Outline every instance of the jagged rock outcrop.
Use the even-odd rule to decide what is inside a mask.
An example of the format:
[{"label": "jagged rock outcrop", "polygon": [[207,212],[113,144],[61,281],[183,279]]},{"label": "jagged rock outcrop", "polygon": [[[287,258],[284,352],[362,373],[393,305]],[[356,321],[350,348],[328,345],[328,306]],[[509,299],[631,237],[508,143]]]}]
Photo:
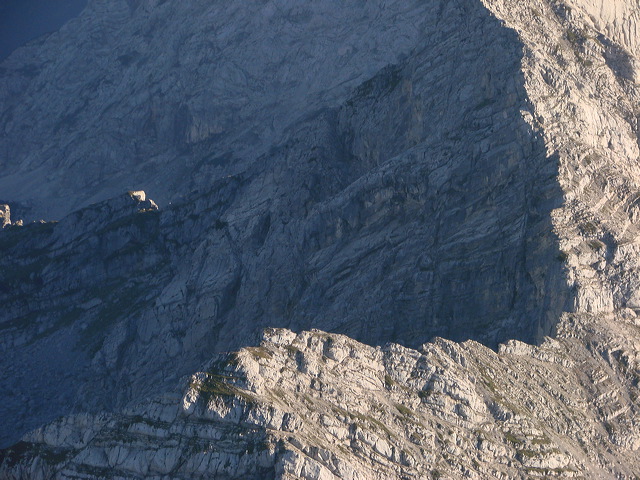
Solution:
[{"label": "jagged rock outcrop", "polygon": [[638,321],[635,316],[608,322],[581,315],[564,318],[558,339],[548,339],[538,348],[514,341],[501,345],[499,354],[473,341],[458,344],[440,339],[415,351],[395,344],[373,348],[343,336],[316,331],[297,334],[287,330],[269,329],[260,345],[217,357],[174,392],[114,414],[93,416],[82,414],[64,418],[27,435],[19,444],[2,452],[0,474],[7,478],[59,478],[268,479],[505,478],[565,478],[632,479],[639,470],[640,429],[637,381],[640,375]]},{"label": "jagged rock outcrop", "polygon": [[0,228],[3,228],[8,225],[11,225],[10,209],[9,205],[4,204],[0,204]]},{"label": "jagged rock outcrop", "polygon": [[[85,13],[41,44],[22,49],[3,63],[0,78],[2,199],[19,202],[27,216],[47,211],[61,220],[0,231],[0,341],[3,432],[0,441],[8,445],[24,432],[71,410],[125,412],[69,418],[28,437],[6,458],[7,472],[37,472],[51,455],[78,458],[63,468],[112,468],[115,464],[132,474],[145,476],[156,463],[180,478],[224,468],[227,476],[343,475],[364,470],[363,479],[441,472],[453,478],[466,474],[450,457],[466,454],[468,471],[480,478],[565,475],[632,478],[637,447],[637,312],[640,308],[638,73],[637,6],[630,0],[509,1],[505,0],[372,1],[353,7],[340,2],[294,2],[271,0],[262,4],[93,0]],[[450,420],[456,441],[444,442],[430,400],[417,395],[425,387],[393,376],[402,363],[395,356],[386,374],[406,388],[374,390],[384,411],[375,413],[373,396],[360,407],[345,392],[341,398],[357,416],[366,411],[397,437],[356,450],[352,442],[363,442],[348,414],[329,416],[322,428],[347,428],[343,457],[321,456],[328,446],[302,424],[290,440],[275,433],[286,429],[246,403],[259,384],[250,379],[234,388],[196,377],[228,402],[194,406],[196,418],[222,417],[203,429],[221,433],[206,461],[183,453],[189,434],[169,435],[161,447],[167,456],[117,453],[144,448],[155,436],[116,438],[135,414],[188,433],[195,429],[173,395],[160,402],[176,414],[170,421],[142,411],[123,410],[130,402],[163,392],[216,353],[247,345],[263,327],[284,327],[298,331],[317,327],[378,346],[392,340],[414,348],[437,335],[460,341],[474,339],[494,347],[510,338],[537,344],[558,330],[559,338],[534,348],[512,341],[497,355],[475,343],[436,343],[437,362],[452,368],[442,397],[467,386],[470,395]],[[412,452],[407,409],[419,412],[433,453],[413,463],[397,451]],[[302,354],[284,358],[275,343],[268,348],[280,369],[295,360],[300,390],[285,384],[289,397],[314,396]],[[418,360],[418,352],[390,346],[386,353],[339,338],[365,355],[353,372],[376,367],[388,352]],[[128,188],[144,186],[165,201],[161,210],[138,193],[87,205]],[[444,359],[449,351],[473,356],[471,373]],[[227,429],[226,414],[239,415],[254,431]],[[479,367],[496,372],[497,391],[482,383]],[[366,462],[387,451],[392,450],[378,472]],[[285,405],[259,395],[259,401],[285,415]],[[61,427],[74,439],[72,448],[52,432]],[[320,405],[311,402],[309,417],[319,420]],[[478,441],[476,417],[489,433]],[[350,384],[323,370],[344,391]],[[240,455],[261,442],[270,447]]]}]

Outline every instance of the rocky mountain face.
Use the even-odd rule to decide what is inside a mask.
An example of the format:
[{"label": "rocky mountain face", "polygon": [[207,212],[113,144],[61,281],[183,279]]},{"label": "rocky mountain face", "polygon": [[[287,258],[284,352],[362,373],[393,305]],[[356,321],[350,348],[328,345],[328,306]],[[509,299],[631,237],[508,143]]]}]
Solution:
[{"label": "rocky mountain face", "polygon": [[[10,478],[417,478],[528,478],[532,477],[635,478],[640,437],[638,422],[640,271],[638,90],[640,53],[637,5],[631,0],[508,1],[504,0],[313,2],[92,1],[82,15],[58,32],[13,54],[0,65],[0,199],[6,203],[0,234],[0,318],[2,443],[5,447],[0,475]],[[11,224],[12,218],[59,218],[58,222]],[[214,354],[259,344],[262,329],[270,328],[261,344],[210,360]],[[23,437],[25,432],[72,413]],[[138,187],[159,198],[159,207]]]},{"label": "rocky mountain face", "polygon": [[638,370],[640,365],[637,319],[603,321],[584,314],[564,317],[557,340],[548,339],[538,348],[513,340],[501,346],[499,354],[471,340],[460,344],[440,339],[415,351],[392,343],[383,348],[364,345],[344,336],[315,331],[298,334],[282,329],[266,329],[261,345],[216,357],[202,371],[181,382],[180,388],[114,414],[79,414],[63,418],[25,436],[22,441],[4,452],[4,478],[59,478],[286,479],[493,478],[516,479],[547,478],[634,478],[640,468],[637,451],[640,447]]}]

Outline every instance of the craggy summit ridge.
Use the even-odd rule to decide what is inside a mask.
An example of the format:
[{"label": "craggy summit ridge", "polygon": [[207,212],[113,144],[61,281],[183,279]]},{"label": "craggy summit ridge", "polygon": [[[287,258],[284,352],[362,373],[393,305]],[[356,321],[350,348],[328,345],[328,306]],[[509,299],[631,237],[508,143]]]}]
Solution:
[{"label": "craggy summit ridge", "polygon": [[[161,197],[169,198],[187,184],[201,189],[159,209],[137,194],[88,206],[52,223],[5,228],[0,236],[5,255],[2,260],[2,349],[15,352],[0,380],[10,394],[0,415],[22,432],[68,411],[72,402],[88,411],[120,410],[132,401],[170,390],[180,377],[198,370],[215,352],[253,343],[261,327],[284,327],[299,331],[317,327],[379,346],[391,340],[415,347],[436,335],[494,345],[511,338],[540,343],[560,325],[560,347],[548,340],[539,349],[513,344],[525,367],[506,362],[500,374],[492,363],[504,361],[483,350],[470,386],[482,399],[468,400],[485,413],[493,456],[470,458],[505,469],[457,471],[444,453],[453,447],[438,437],[419,457],[403,455],[404,422],[390,423],[381,443],[362,433],[366,446],[353,448],[352,437],[338,435],[339,460],[317,453],[328,446],[286,422],[274,423],[260,409],[246,411],[246,386],[198,376],[209,399],[200,406],[213,431],[195,438],[218,438],[218,403],[226,398],[248,418],[231,415],[242,437],[247,431],[288,432],[290,446],[259,449],[260,459],[214,442],[201,445],[218,456],[231,455],[224,474],[233,479],[246,474],[322,478],[363,470],[359,461],[384,452],[398,476],[410,472],[487,477],[507,475],[631,477],[637,434],[638,330],[635,310],[640,309],[638,125],[636,14],[632,2],[568,2],[437,1],[425,2],[366,2],[356,7],[334,4],[332,14],[348,13],[351,30],[317,17],[327,4],[263,2],[273,17],[251,36],[269,38],[283,25],[296,25],[289,48],[305,45],[291,65],[278,63],[275,93],[290,97],[284,105],[267,94],[235,116],[213,115],[218,97],[196,87],[212,75],[196,40],[211,38],[191,24],[197,35],[170,39],[192,47],[152,71],[169,83],[154,83],[165,101],[149,115],[161,134],[149,137],[138,120],[126,134],[146,156],[138,174],[158,184]],[[105,48],[106,56],[92,59],[119,81],[123,99],[106,108],[91,94],[73,121],[52,129],[42,104],[2,99],[14,115],[4,130],[10,132],[36,111],[44,137],[15,158],[30,158],[1,181],[8,186],[21,176],[55,167],[101,185],[95,199],[124,186],[110,161],[102,170],[79,163],[83,143],[106,132],[116,144],[121,121],[132,108],[146,66]],[[108,46],[112,30],[156,49],[152,27],[210,7],[212,14],[192,17],[227,25],[256,25],[266,11],[215,10],[217,4],[194,2],[93,3],[87,14],[39,47],[23,50],[4,63],[3,81],[11,88],[29,82],[35,99],[49,90],[25,64],[81,37]],[[63,477],[77,468],[94,477],[117,464],[132,475],[149,475],[148,456],[119,457],[133,438],[109,434],[132,426],[114,417],[82,416],[60,421],[87,438],[70,445],[56,434],[35,433],[5,455],[5,473],[52,471]],[[291,352],[300,391],[322,389],[319,371],[306,378],[309,343]],[[205,475],[227,463],[197,456],[195,469],[153,468],[175,478]],[[52,195],[44,189],[29,199],[7,189],[17,202],[11,215]],[[544,423],[515,433],[498,421],[536,417]],[[394,408],[402,415],[429,401],[417,392],[430,389],[410,384],[417,397]],[[356,53],[330,47],[345,44],[364,25],[370,26]],[[61,164],[53,156],[39,157],[44,142],[57,153],[62,138],[70,153]],[[340,409],[354,394],[347,383],[330,386]],[[544,391],[566,377],[576,397],[557,391],[551,404]],[[183,449],[168,443],[165,460],[192,462]],[[372,401],[364,414],[385,425],[391,418]],[[234,97],[253,83],[221,76]],[[277,463],[291,457],[321,459],[322,467]],[[332,75],[297,76],[295,68],[321,69],[330,62]],[[558,365],[522,376],[535,357]],[[60,214],[92,200],[82,193],[57,209]],[[245,65],[256,51],[249,48],[235,53],[234,67]],[[446,385],[464,385],[458,372],[437,392],[459,399]],[[473,427],[464,427],[457,445],[472,448]],[[508,395],[496,386],[495,374],[510,379]],[[52,190],[74,179],[51,174]],[[69,399],[48,400],[52,387],[65,391]],[[101,454],[84,450],[95,433]],[[269,368],[286,370],[288,363],[278,356]],[[523,391],[539,392],[543,401],[520,397]],[[100,11],[108,21],[94,25],[91,15]],[[158,421],[143,405],[140,420]],[[138,30],[143,12],[149,12],[147,30]],[[371,362],[356,355],[355,372]],[[93,90],[114,99],[113,92],[100,85]],[[466,409],[442,400],[462,418]],[[588,388],[589,383],[609,382],[606,390]],[[338,86],[322,83],[349,73]],[[400,42],[385,49],[386,34]],[[558,423],[563,405],[573,412]],[[257,122],[253,130],[241,122],[248,117]],[[25,373],[32,380],[27,387],[18,379]],[[355,428],[330,421],[326,427]],[[382,406],[392,398],[379,391]],[[180,177],[189,170],[198,181]]]},{"label": "craggy summit ridge", "polygon": [[[499,354],[471,341],[458,344],[440,339],[415,351],[392,343],[383,349],[366,346],[343,336],[316,331],[298,334],[282,329],[267,329],[259,346],[216,357],[203,370],[182,381],[179,389],[113,414],[68,416],[30,434],[6,453],[2,472],[10,478],[142,478],[305,479],[310,480],[416,478],[503,478],[507,479],[562,478],[632,479],[637,471],[640,436],[637,423],[637,386],[630,384],[638,367],[637,347],[613,323],[596,326],[587,316],[564,319],[557,340],[547,340],[539,348],[513,341],[501,347]],[[585,349],[583,344],[596,338],[608,344]]]}]

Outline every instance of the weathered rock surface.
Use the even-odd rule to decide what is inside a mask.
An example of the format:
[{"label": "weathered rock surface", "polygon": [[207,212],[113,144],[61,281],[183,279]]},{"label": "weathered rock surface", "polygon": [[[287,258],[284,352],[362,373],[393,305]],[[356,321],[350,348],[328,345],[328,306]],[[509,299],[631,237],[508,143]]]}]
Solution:
[{"label": "weathered rock surface", "polygon": [[[376,345],[392,340],[415,346],[436,335],[462,340],[472,338],[491,344],[513,337],[532,342],[551,332],[557,317],[574,299],[564,277],[549,212],[561,202],[556,160],[521,112],[530,110],[522,68],[522,45],[517,36],[477,1],[447,2],[366,2],[355,9],[324,2],[273,10],[272,20],[264,26],[265,12],[227,7],[204,14],[196,9],[221,8],[206,2],[139,3],[134,9],[118,2],[93,2],[85,14],[38,47],[23,48],[3,63],[4,98],[6,155],[3,195],[37,205],[40,194],[61,213],[72,205],[46,191],[67,192],[63,184],[78,178],[99,185],[72,185],[78,203],[88,201],[110,182],[121,188],[109,169],[118,169],[131,182],[138,175],[114,143],[84,129],[132,124],[124,137],[127,148],[150,135],[136,130],[146,122],[129,114],[145,110],[131,104],[139,87],[148,91],[147,75],[166,75],[167,88],[201,95],[183,109],[187,120],[176,122],[168,91],[153,117],[164,125],[196,125],[195,104],[208,116],[217,110],[206,102],[223,100],[220,94],[175,80],[168,71],[228,92],[229,100],[253,92],[237,124],[217,114],[200,127],[222,121],[225,131],[194,143],[184,155],[198,163],[196,151],[206,152],[212,177],[191,166],[178,170],[166,149],[182,147],[186,137],[158,130],[162,154],[143,151],[144,158],[162,161],[163,168],[140,164],[140,174],[169,188],[164,176],[180,179],[187,168],[192,176],[206,182],[206,188],[177,200],[162,211],[113,220],[108,201],[79,211],[99,221],[79,224],[74,213],[36,235],[11,232],[13,249],[2,258],[3,286],[3,352],[20,347],[19,358],[6,360],[8,383],[19,368],[39,379],[41,351],[53,350],[66,360],[57,363],[84,371],[73,391],[87,408],[109,408],[161,388],[163,379],[195,370],[212,352],[237,348],[266,326],[306,329],[318,326]],[[143,56],[166,67],[103,60],[84,51],[92,45],[110,58],[130,33],[153,52],[165,47],[167,27],[159,34],[150,16],[171,23],[187,17],[243,29],[237,17],[247,18],[250,45],[220,50],[235,62],[200,62],[215,49],[187,48],[179,68],[163,54]],[[195,62],[203,68],[242,65],[271,73],[261,62],[277,62],[273,79],[296,78],[303,84],[267,88],[290,99],[283,103],[250,86],[221,74],[217,88],[214,73],[195,74],[186,65]],[[109,89],[73,96],[87,99],[74,122],[57,130],[46,122],[59,122],[61,108],[52,107],[92,82],[77,73],[88,57],[94,75],[117,75],[118,95]],[[253,38],[285,30],[294,36],[282,55],[301,46],[299,65],[264,56]],[[265,115],[274,119],[264,149],[240,139],[230,131],[250,118],[265,129]],[[29,397],[56,416],[55,402],[41,401],[56,375],[45,375],[25,392],[18,384],[12,398]],[[22,69],[28,57],[39,65],[55,51],[56,58],[30,80]],[[58,69],[76,80],[59,78],[64,92],[53,93],[37,79],[55,77]],[[53,172],[45,188],[31,189],[23,181],[27,176],[40,182],[33,169]],[[19,140],[21,123],[28,122],[36,143]],[[120,160],[116,162],[99,157],[102,147]],[[327,32],[328,43],[317,44],[317,31]],[[39,141],[54,153],[42,160]],[[17,93],[17,88],[35,95],[31,101]],[[14,410],[5,417],[24,425]],[[280,78],[281,69],[292,71]]]},{"label": "weathered rock surface", "polygon": [[[275,146],[287,143],[291,127],[327,108],[334,108],[350,98],[354,89],[383,69],[426,47],[424,34],[436,35],[431,44],[450,31],[432,28],[449,14],[448,7],[438,11],[438,2],[361,2],[353,9],[336,0],[300,3],[280,0],[250,5],[238,0],[226,3],[195,0],[162,2],[155,0],[91,0],[81,15],[42,42],[19,49],[3,63],[0,73],[1,154],[0,192],[8,198],[31,205],[33,215],[58,218],[79,207],[114,196],[128,189],[143,188],[164,203],[195,187],[208,189],[212,181],[245,170]],[[478,1],[453,7],[457,16],[469,13],[458,9],[482,8]],[[457,48],[453,37],[446,46]]]},{"label": "weathered rock surface", "polygon": [[0,228],[4,228],[6,226],[11,224],[10,210],[10,206],[5,204],[0,204]]},{"label": "weathered rock surface", "polygon": [[257,479],[522,478],[633,479],[640,468],[640,408],[638,404],[640,367],[640,328],[622,318],[597,319],[587,314],[565,317],[558,338],[534,347],[513,340],[501,346],[499,354],[471,340],[460,344],[440,339],[415,351],[395,344],[373,348],[343,336],[316,331],[297,334],[287,330],[269,329],[260,345],[216,357],[203,371],[182,382],[181,390],[131,407],[117,414],[67,416],[29,434],[20,443],[2,453],[2,478],[68,478]]},{"label": "weathered rock surface", "polygon": [[[260,476],[300,477],[383,478],[417,475],[500,477],[575,475],[587,478],[632,478],[637,447],[637,319],[640,304],[638,10],[632,0],[507,1],[499,0],[328,2],[177,2],[93,0],[84,14],[39,44],[19,50],[0,66],[0,195],[22,215],[49,214],[61,221],[8,227],[0,231],[0,393],[1,442],[6,446],[31,429],[69,412],[122,412],[68,417],[27,437],[5,460],[5,475],[34,475],[64,460],[56,475],[102,474],[117,466],[124,476]],[[236,390],[202,374],[195,379],[213,392],[213,405],[191,391],[193,413],[173,395],[154,402],[172,414],[150,413],[150,404],[131,410],[131,402],[165,392],[216,353],[249,345],[263,327],[339,332],[374,346],[394,341],[406,346],[377,350],[337,336],[348,351],[364,352],[349,370],[332,372],[317,353],[323,334],[305,334],[301,356],[267,341],[268,356],[224,371],[241,377]],[[535,344],[557,331],[559,339],[534,347],[512,341],[497,354],[477,344],[441,342],[413,351],[434,336],[495,346],[511,338]],[[136,416],[164,424],[142,438],[126,433]],[[215,440],[190,457],[186,445],[201,425]],[[413,417],[421,419],[429,451],[410,442]],[[398,373],[421,363],[435,368],[414,383]],[[139,192],[102,200],[134,186],[159,193],[161,209]],[[439,396],[417,395],[436,375],[447,375]],[[328,401],[316,392],[315,374],[327,376]],[[278,373],[261,380],[249,376],[256,368]],[[378,387],[385,374],[404,388]],[[270,394],[277,385],[287,394],[282,404]],[[283,420],[298,409],[312,420]],[[348,432],[330,445],[330,428]],[[493,372],[494,392],[478,369]],[[352,428],[361,414],[375,419]],[[466,354],[469,367],[453,365]],[[331,414],[330,402],[347,412]],[[320,359],[305,367],[306,356]]]}]

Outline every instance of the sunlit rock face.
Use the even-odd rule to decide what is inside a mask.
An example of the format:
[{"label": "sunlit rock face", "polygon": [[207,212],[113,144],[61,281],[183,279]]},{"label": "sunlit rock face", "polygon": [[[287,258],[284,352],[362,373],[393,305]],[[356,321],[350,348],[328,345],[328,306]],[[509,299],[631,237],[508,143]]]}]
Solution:
[{"label": "sunlit rock face", "polygon": [[[376,349],[343,336],[315,330],[298,334],[282,329],[267,329],[259,345],[214,357],[199,371],[182,380],[177,388],[112,414],[77,414],[61,418],[25,436],[21,442],[2,452],[0,474],[8,478],[150,478],[183,479],[215,478],[236,479],[319,479],[464,478],[488,479],[573,478],[631,478],[640,467],[637,452],[640,447],[640,430],[637,425],[638,405],[631,395],[639,394],[633,378],[638,369],[638,335],[629,335],[637,325],[622,321],[604,322],[585,315],[565,317],[556,340],[547,339],[539,348],[511,340],[497,353],[471,340],[460,344],[440,339],[415,351],[393,343]],[[597,337],[600,345],[590,344]]]},{"label": "sunlit rock face", "polygon": [[1,205],[0,206],[0,228],[4,228],[6,226],[11,224],[10,207],[9,205],[3,204]]},{"label": "sunlit rock face", "polygon": [[625,48],[636,57],[640,51],[640,12],[637,7],[637,3],[631,0],[618,0],[614,1],[598,0],[571,0],[566,2],[569,14],[595,28],[602,34],[617,44]]},{"label": "sunlit rock face", "polygon": [[[0,433],[7,446],[26,431],[71,411],[117,411],[134,401],[171,390],[180,378],[196,371],[216,353],[256,343],[263,327],[283,327],[296,331],[316,328],[346,335],[373,347],[393,341],[414,349],[438,335],[456,341],[472,339],[494,348],[510,339],[539,344],[559,329],[570,344],[568,359],[598,353],[612,360],[605,373],[621,392],[614,408],[588,388],[572,401],[559,391],[556,406],[528,407],[548,428],[555,428],[563,400],[577,409],[590,405],[589,436],[578,440],[579,421],[541,461],[533,460],[507,435],[492,455],[521,458],[507,470],[474,470],[478,476],[583,472],[611,473],[592,456],[614,443],[613,464],[623,464],[637,434],[632,416],[619,419],[625,433],[608,433],[607,421],[635,412],[635,311],[640,303],[638,231],[639,196],[635,16],[632,3],[479,1],[307,2],[194,2],[91,2],[84,14],[42,43],[18,51],[2,65],[0,108],[2,118],[0,196],[22,217],[47,216],[61,221],[5,227],[0,234],[1,346],[5,360],[0,386],[8,393],[0,412],[9,427]],[[241,447],[230,462],[249,462],[227,475],[320,476],[321,467],[303,467],[286,448],[241,460]],[[525,381],[523,366],[506,365],[498,374],[511,379],[514,395],[567,379],[581,393],[580,368],[560,359],[551,371]],[[397,476],[403,473],[402,443],[377,443],[365,435],[364,455],[390,453]],[[485,398],[476,391],[472,404],[497,422],[512,418],[493,404],[500,390]],[[82,416],[70,421],[74,431],[95,432],[113,417]],[[86,453],[76,464],[106,467],[115,453]],[[38,444],[63,445],[32,435],[21,448],[26,458],[38,458]],[[421,475],[447,458],[428,456],[410,466]],[[587,457],[568,451],[564,442],[598,443]],[[541,352],[518,342],[505,347],[529,361]],[[255,422],[262,428],[289,431],[288,422],[270,424],[266,414]],[[484,370],[502,358],[479,346]],[[454,373],[448,383],[476,388],[477,374],[466,380]],[[72,433],[78,455],[91,434]],[[17,468],[37,468],[13,454],[9,463]],[[183,450],[168,452],[164,461],[176,466]],[[279,462],[276,451],[291,456],[292,471]],[[291,356],[302,373],[310,374],[303,357]],[[324,447],[310,439],[297,453]],[[474,443],[466,426],[459,443]],[[240,407],[231,417],[246,424]],[[238,391],[209,392],[235,398]],[[393,397],[380,390],[384,406]],[[311,380],[297,391],[316,388]],[[498,457],[474,458],[491,464]],[[336,445],[352,445],[344,435]]]}]

